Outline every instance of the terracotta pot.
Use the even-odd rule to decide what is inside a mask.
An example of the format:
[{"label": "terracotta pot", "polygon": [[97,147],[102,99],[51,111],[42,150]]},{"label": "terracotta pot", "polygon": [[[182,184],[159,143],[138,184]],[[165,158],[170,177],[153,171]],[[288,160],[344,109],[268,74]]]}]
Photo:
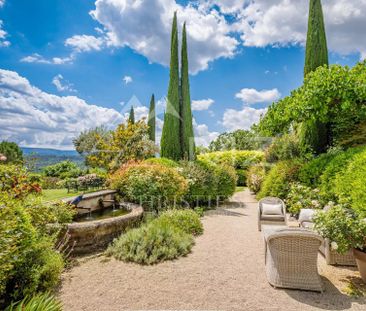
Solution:
[{"label": "terracotta pot", "polygon": [[357,249],[353,249],[353,253],[356,260],[356,262],[362,279],[366,284],[366,253],[361,251]]}]

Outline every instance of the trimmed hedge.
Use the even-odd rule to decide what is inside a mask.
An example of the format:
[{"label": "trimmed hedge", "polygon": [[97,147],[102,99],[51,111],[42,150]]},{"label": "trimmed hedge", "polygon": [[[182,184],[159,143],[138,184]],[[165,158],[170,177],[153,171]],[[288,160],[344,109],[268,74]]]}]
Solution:
[{"label": "trimmed hedge", "polygon": [[281,161],[274,165],[271,169],[268,174],[265,178],[260,191],[257,195],[258,200],[267,196],[271,196],[278,197],[282,199],[286,198],[290,188],[290,184],[298,179],[299,168],[300,169],[302,165],[302,161],[298,159],[291,160]]},{"label": "trimmed hedge", "polygon": [[187,181],[178,173],[176,169],[157,164],[137,163],[132,163],[123,166],[109,177],[109,182],[112,188],[117,190],[127,201],[135,203],[140,203],[146,207],[150,206],[156,209],[162,206],[166,206],[178,201],[186,194],[187,188]]},{"label": "trimmed hedge", "polygon": [[245,186],[247,182],[246,179],[247,171],[251,165],[257,164],[263,161],[264,157],[264,153],[262,151],[234,150],[228,151],[221,151],[209,153],[202,154],[198,156],[198,159],[204,162],[209,162],[221,165],[225,165],[233,167],[235,169],[238,176],[238,186]]}]

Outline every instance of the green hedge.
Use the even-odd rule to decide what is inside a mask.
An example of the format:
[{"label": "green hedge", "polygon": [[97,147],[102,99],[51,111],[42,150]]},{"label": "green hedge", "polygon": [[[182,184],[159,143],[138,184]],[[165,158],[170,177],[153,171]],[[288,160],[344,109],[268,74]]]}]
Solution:
[{"label": "green hedge", "polygon": [[202,154],[198,156],[198,159],[205,162],[210,162],[221,165],[227,165],[233,167],[236,171],[237,176],[238,174],[238,186],[246,186],[246,177],[247,171],[249,167],[255,164],[262,162],[264,158],[264,154],[262,151],[234,150],[228,151],[221,151],[209,153]]},{"label": "green hedge", "polygon": [[260,192],[257,194],[257,198],[260,199],[267,196],[271,196],[278,197],[282,199],[286,198],[290,188],[290,184],[298,179],[299,168],[300,169],[302,165],[302,161],[298,159],[288,160],[279,162],[273,166],[264,180]]},{"label": "green hedge", "polygon": [[335,178],[334,188],[336,196],[338,197],[341,202],[345,202],[350,203],[353,210],[354,210],[363,217],[366,217],[366,149],[365,151],[354,156],[353,158],[342,171],[337,174]]}]

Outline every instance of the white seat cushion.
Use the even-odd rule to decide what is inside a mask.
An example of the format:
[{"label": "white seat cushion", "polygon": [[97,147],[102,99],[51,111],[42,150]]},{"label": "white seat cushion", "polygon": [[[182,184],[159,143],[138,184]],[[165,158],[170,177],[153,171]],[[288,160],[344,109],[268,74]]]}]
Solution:
[{"label": "white seat cushion", "polygon": [[265,215],[283,215],[283,213],[282,204],[276,204],[262,203],[262,214]]}]

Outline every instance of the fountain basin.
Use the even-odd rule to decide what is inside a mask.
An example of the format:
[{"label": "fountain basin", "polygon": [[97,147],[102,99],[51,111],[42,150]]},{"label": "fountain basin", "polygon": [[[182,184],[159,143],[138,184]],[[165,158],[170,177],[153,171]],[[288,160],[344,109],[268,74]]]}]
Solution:
[{"label": "fountain basin", "polygon": [[[114,216],[113,214],[108,218],[78,222],[74,222],[68,225],[67,229],[68,237],[68,241],[67,243],[72,250],[72,254],[75,255],[86,254],[102,250],[115,238],[122,234],[127,229],[135,226],[139,224],[143,216],[143,208],[139,205],[130,203],[120,202],[118,207],[125,209],[127,212],[119,216]],[[98,192],[85,195],[85,203],[83,198],[79,205],[84,207],[87,206],[94,212],[101,208],[105,208],[105,206],[101,207],[99,203],[101,198],[104,199],[107,195],[109,199],[113,200],[116,193],[114,190],[112,193],[101,190],[98,196]]]}]

